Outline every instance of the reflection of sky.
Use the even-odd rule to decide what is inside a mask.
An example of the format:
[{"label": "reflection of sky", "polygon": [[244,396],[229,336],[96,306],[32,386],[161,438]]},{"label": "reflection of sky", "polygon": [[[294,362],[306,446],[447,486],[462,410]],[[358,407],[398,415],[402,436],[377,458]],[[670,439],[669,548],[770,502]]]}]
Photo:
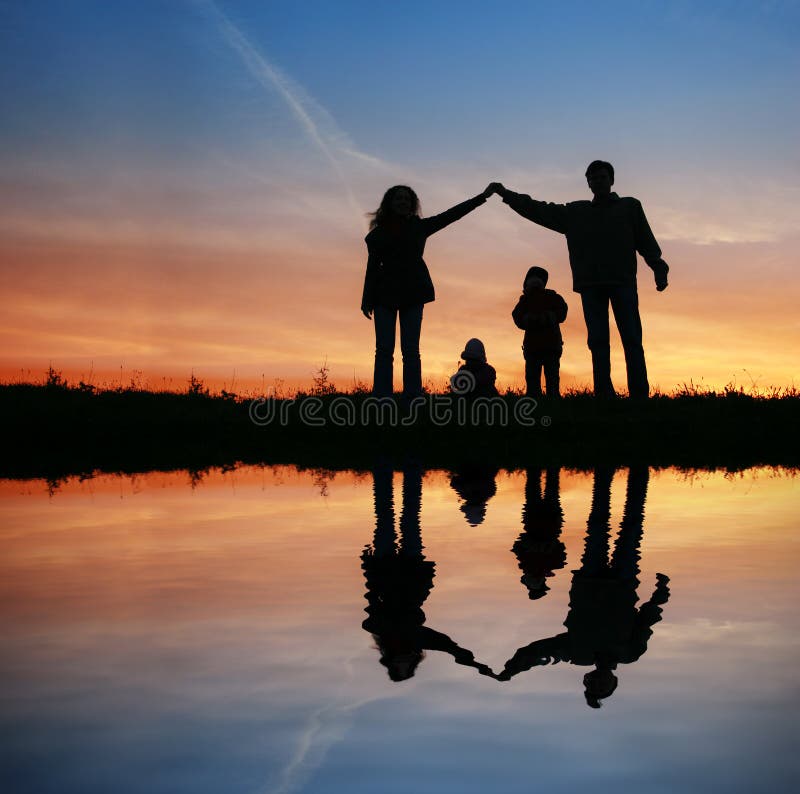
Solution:
[{"label": "reflection of sky", "polygon": [[[254,386],[278,378],[304,385],[325,357],[339,385],[370,377],[369,329],[358,313],[364,262],[364,217],[390,183],[409,182],[418,190],[430,215],[482,189],[492,178],[545,199],[564,201],[586,196],[582,170],[596,156],[616,164],[618,191],[640,197],[673,270],[671,290],[657,296],[648,270],[640,278],[652,383],[667,388],[688,382],[789,385],[797,377],[797,305],[798,111],[796,102],[798,8],[794,4],[652,3],[507,3],[499,10],[482,3],[338,3],[268,4],[253,1],[89,2],[3,5],[0,12],[1,72],[0,289],[6,321],[0,333],[3,378],[30,368],[36,377],[52,362],[72,375],[125,381],[138,369],[156,385],[182,386],[192,368],[218,385]],[[522,381],[518,334],[508,318],[523,273],[532,262],[551,266],[551,285],[571,298],[563,366],[565,383],[587,383],[590,373],[577,296],[570,292],[564,239],[515,217],[495,200],[430,242],[428,259],[437,287],[437,302],[427,309],[422,360],[435,383],[451,372],[465,338],[481,336],[504,384]]]},{"label": "reflection of sky", "polygon": [[[183,473],[72,482],[47,497],[41,484],[0,483],[3,511],[0,611],[4,640],[1,723],[4,789],[22,792],[179,791],[280,792],[441,791],[620,790],[778,791],[798,769],[791,743],[797,699],[796,479],[762,470],[733,477],[708,473],[688,477],[671,469],[650,474],[638,595],[647,600],[659,571],[670,575],[672,596],[641,660],[618,666],[619,687],[598,712],[585,707],[581,680],[587,668],[564,664],[534,669],[500,685],[429,651],[412,681],[391,684],[370,636],[361,629],[365,605],[360,553],[374,531],[371,478],[340,473],[333,478],[281,468],[209,475],[191,491]],[[426,555],[438,565],[433,590],[424,606],[427,626],[446,633],[498,671],[516,648],[563,631],[572,569],[578,567],[590,501],[592,475],[561,472],[561,494],[568,559],[544,600],[529,602],[511,546],[520,531],[525,474],[500,474],[482,526],[469,527],[445,473],[430,472],[423,483],[422,526]],[[626,474],[618,471],[612,490],[612,528],[621,520]],[[401,477],[395,476],[395,506],[399,518]]]}]

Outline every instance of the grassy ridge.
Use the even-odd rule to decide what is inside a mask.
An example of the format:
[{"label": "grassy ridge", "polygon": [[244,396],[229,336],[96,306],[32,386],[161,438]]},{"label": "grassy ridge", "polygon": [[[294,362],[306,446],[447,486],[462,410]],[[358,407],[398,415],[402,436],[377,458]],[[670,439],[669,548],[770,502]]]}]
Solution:
[{"label": "grassy ridge", "polygon": [[[222,466],[237,462],[286,463],[325,468],[368,468],[378,455],[401,460],[410,456],[429,466],[451,467],[469,461],[491,462],[504,467],[544,464],[586,467],[602,461],[622,465],[636,461],[656,465],[735,469],[762,464],[800,466],[800,395],[790,392],[765,396],[730,389],[720,394],[691,388],[639,402],[623,399],[602,402],[585,393],[572,393],[557,401],[542,400],[533,410],[519,394],[506,394],[494,405],[491,423],[485,411],[473,423],[469,403],[458,416],[459,401],[447,395],[429,395],[413,415],[400,403],[394,421],[378,421],[373,400],[364,392],[340,394],[326,388],[259,405],[260,418],[273,411],[273,421],[260,427],[251,420],[251,401],[228,393],[212,395],[194,380],[186,393],[68,386],[64,383],[0,385],[0,421],[3,443],[0,455],[0,477],[54,477],[92,471],[134,471]],[[522,407],[527,409],[521,423],[515,414]],[[310,418],[324,425],[310,426]],[[371,400],[366,418],[361,415]]]}]

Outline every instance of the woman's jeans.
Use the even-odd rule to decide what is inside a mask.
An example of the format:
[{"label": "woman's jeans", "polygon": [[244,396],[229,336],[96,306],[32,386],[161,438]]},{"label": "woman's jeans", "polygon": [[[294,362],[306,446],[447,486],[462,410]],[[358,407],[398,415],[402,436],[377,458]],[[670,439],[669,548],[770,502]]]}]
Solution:
[{"label": "woman's jeans", "polygon": [[422,395],[421,366],[419,347],[423,309],[423,303],[398,309],[376,306],[373,313],[374,319],[376,341],[373,394],[380,397],[393,395],[393,362],[398,314],[400,325],[400,340],[403,363],[403,395],[410,398]]},{"label": "woman's jeans", "polygon": [[625,354],[629,395],[635,398],[647,398],[649,389],[642,339],[642,327],[638,307],[637,286],[615,285],[586,287],[580,292],[588,336],[588,345],[591,351],[593,366],[594,392],[596,396],[609,397],[615,395],[611,379],[610,369],[609,302],[612,309]]}]

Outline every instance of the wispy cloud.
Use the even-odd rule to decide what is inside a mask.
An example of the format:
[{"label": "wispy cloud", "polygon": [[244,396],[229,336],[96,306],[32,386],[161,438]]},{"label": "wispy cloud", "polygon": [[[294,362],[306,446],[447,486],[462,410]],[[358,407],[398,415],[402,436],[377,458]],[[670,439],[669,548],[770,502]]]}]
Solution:
[{"label": "wispy cloud", "polygon": [[683,241],[697,245],[777,243],[788,235],[797,234],[799,229],[795,219],[788,217],[780,217],[787,215],[785,206],[775,207],[775,212],[763,212],[759,217],[740,210],[737,214],[734,210],[726,217],[719,217],[715,210],[707,210],[704,216],[701,210],[695,212],[674,206],[657,208],[650,215],[658,220],[658,236],[661,241]]},{"label": "wispy cloud", "polygon": [[[361,708],[373,702],[392,699],[400,694],[356,696],[348,695],[341,690],[335,702],[324,705],[310,714],[298,739],[294,753],[278,776],[276,781],[265,789],[265,794],[290,794],[299,790],[322,763],[331,747],[342,739],[345,735],[353,714]],[[352,666],[353,659],[348,659],[345,665],[347,675],[345,686],[355,683],[354,672]]]},{"label": "wispy cloud", "polygon": [[331,114],[309,95],[307,91],[274,65],[267,58],[223,12],[213,0],[198,0],[215,21],[223,37],[239,57],[253,78],[268,90],[276,92],[283,99],[294,118],[309,140],[318,150],[329,164],[343,186],[349,204],[358,218],[360,224],[364,224],[364,210],[355,195],[350,177],[339,158],[350,157],[384,172],[396,171],[394,167],[378,158],[358,150],[345,132],[338,127]]},{"label": "wispy cloud", "polygon": [[646,202],[646,208],[659,240],[685,241],[696,245],[778,243],[797,236],[800,231],[797,214],[800,203],[800,189],[788,179],[781,181],[767,178],[751,181],[745,190],[732,190],[725,178],[712,175],[699,175],[681,185],[671,184],[663,189],[659,202]]}]

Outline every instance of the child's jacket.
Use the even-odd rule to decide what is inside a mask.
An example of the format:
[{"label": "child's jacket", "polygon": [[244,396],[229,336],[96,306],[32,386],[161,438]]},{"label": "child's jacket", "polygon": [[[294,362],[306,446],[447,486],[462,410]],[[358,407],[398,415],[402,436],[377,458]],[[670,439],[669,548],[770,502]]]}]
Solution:
[{"label": "child's jacket", "polygon": [[559,324],[565,321],[568,309],[567,304],[561,296],[553,290],[542,288],[523,293],[512,312],[513,321],[521,329],[525,330],[523,346],[526,355],[533,353],[562,352],[563,342]]},{"label": "child's jacket", "polygon": [[[497,396],[498,392],[495,384],[496,378],[496,370],[486,362],[471,360],[467,360],[451,378],[451,388],[458,394],[477,397],[490,397]],[[473,377],[472,383],[466,382],[460,383],[457,376],[464,371],[470,373]]]}]

